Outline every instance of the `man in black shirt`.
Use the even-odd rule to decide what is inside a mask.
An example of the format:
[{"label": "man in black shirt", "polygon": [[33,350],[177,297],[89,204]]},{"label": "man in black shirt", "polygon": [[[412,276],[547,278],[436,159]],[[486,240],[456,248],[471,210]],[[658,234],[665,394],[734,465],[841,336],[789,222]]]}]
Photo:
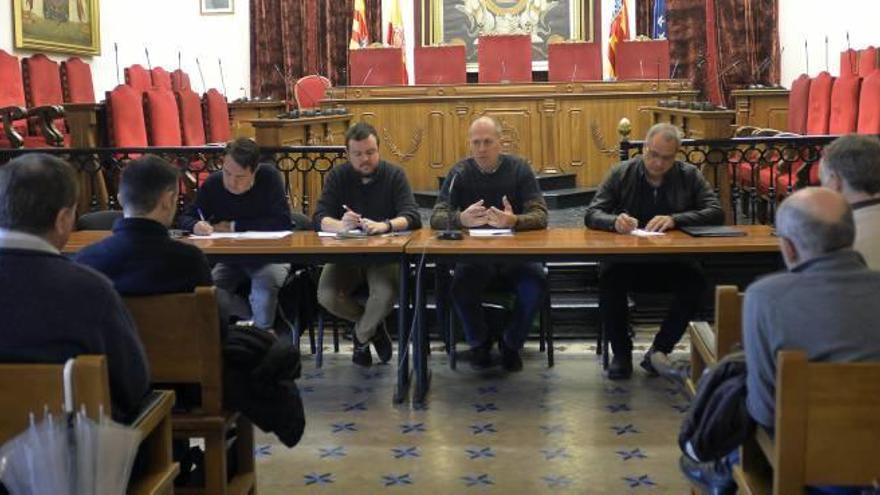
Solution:
[{"label": "man in black shirt", "polygon": [[[472,123],[468,134],[472,156],[457,163],[447,175],[431,217],[431,228],[441,229],[466,227],[472,229],[484,227],[524,230],[546,229],[547,223],[547,207],[530,166],[522,158],[501,153],[501,128],[498,122],[489,117],[480,117]],[[459,263],[455,268],[451,289],[453,304],[462,324],[468,343],[472,350],[471,365],[479,370],[492,365],[490,351],[492,344],[482,307],[482,297],[488,288],[501,282],[515,291],[516,299],[508,326],[499,342],[503,367],[509,371],[522,370],[522,361],[519,354],[546,292],[546,283],[543,268],[539,263],[488,264]]]},{"label": "man in black shirt", "polygon": [[[615,166],[601,185],[585,214],[584,223],[590,228],[628,234],[639,228],[653,232],[662,232],[679,227],[697,225],[714,225],[724,223],[724,214],[716,194],[696,167],[674,159],[681,143],[679,130],[671,124],[655,124],[646,134],[644,154]],[[652,345],[641,364],[650,375],[656,375],[656,369],[670,365],[668,355],[682,336],[688,323],[699,308],[706,288],[706,283],[700,266],[695,263],[604,263],[600,269],[600,311],[604,332],[615,353],[607,375],[612,379],[626,379],[632,375],[632,341],[629,335],[627,295],[630,290],[669,290],[675,292],[675,298]]]},{"label": "man in black shirt", "polygon": [[204,254],[197,247],[174,240],[169,235],[168,228],[173,222],[177,208],[179,173],[177,169],[157,156],[148,154],[127,164],[121,176],[119,198],[124,210],[124,218],[117,220],[113,227],[113,235],[80,251],[75,258],[77,262],[90,266],[110,278],[118,292],[124,296],[192,292],[196,286],[213,286],[210,267]]},{"label": "man in black shirt", "polygon": [[[289,231],[292,225],[289,205],[279,172],[271,164],[259,164],[259,148],[255,142],[247,138],[240,138],[227,145],[222,170],[211,174],[199,189],[195,200],[180,217],[179,224],[182,229],[190,230],[197,235],[206,235],[216,232],[270,231]],[[243,282],[249,279],[251,283],[249,302],[254,324],[259,329],[272,330],[276,313],[278,293],[288,274],[289,264],[251,263],[217,263],[212,274],[216,286],[232,298]]]},{"label": "man in black shirt", "polygon": [[[351,127],[346,135],[349,162],[331,169],[325,179],[322,193],[313,218],[316,230],[328,232],[347,232],[355,230],[370,235],[417,229],[422,226],[415,201],[404,171],[399,167],[379,159],[379,139],[375,129],[367,123],[358,123]],[[385,363],[393,356],[390,336],[381,324],[391,311],[397,295],[399,273],[397,264],[369,265],[326,264],[322,272],[318,288],[318,300],[330,313],[355,323],[353,363],[363,366],[371,366],[372,359],[369,343],[373,343],[380,360]],[[360,304],[352,295],[365,284],[369,287],[366,304]]]}]

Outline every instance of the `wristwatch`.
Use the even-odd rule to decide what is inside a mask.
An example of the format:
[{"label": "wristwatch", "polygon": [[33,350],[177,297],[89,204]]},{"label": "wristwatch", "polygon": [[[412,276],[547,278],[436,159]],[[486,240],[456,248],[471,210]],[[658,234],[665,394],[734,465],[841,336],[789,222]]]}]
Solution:
[{"label": "wristwatch", "polygon": [[390,233],[394,232],[393,226],[391,222],[391,221],[386,219],[384,222],[384,223],[387,227],[387,232]]}]

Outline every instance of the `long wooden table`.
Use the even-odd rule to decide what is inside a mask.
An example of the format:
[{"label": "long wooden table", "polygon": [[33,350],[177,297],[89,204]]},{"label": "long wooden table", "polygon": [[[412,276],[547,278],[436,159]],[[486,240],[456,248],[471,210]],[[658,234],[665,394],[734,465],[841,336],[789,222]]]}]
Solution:
[{"label": "long wooden table", "polygon": [[[779,264],[778,240],[773,234],[770,226],[736,226],[748,234],[743,237],[692,237],[680,231],[672,231],[663,236],[641,237],[577,228],[552,229],[517,233],[511,237],[466,237],[459,241],[437,240],[435,232],[427,229],[417,232],[407,244],[405,249],[410,261],[420,267],[430,260],[442,265],[458,262],[496,263],[536,261],[658,261],[731,257],[737,259],[746,256],[768,260],[772,264]],[[416,294],[415,317],[418,324],[413,336],[414,402],[424,401],[430,386],[430,375],[427,364],[427,330],[424,316],[424,294]],[[425,286],[416,282],[417,289]]]},{"label": "long wooden table", "polygon": [[[345,239],[322,237],[311,231],[298,231],[281,239],[266,240],[246,239],[195,239],[184,237],[179,240],[199,247],[212,262],[246,262],[305,263],[309,264],[328,263],[349,263],[353,264],[376,263],[399,263],[400,269],[398,328],[398,378],[394,396],[394,403],[403,402],[407,396],[410,384],[409,363],[409,353],[404,350],[408,341],[409,321],[409,286],[410,278],[409,267],[404,248],[411,238],[412,234]],[[74,231],[62,252],[68,255],[74,254],[81,249],[110,235],[109,231]]]},{"label": "long wooden table", "polygon": [[[313,232],[298,232],[279,240],[203,239],[182,238],[182,241],[198,246],[213,262],[243,261],[315,263],[400,263],[398,331],[398,381],[394,397],[396,403],[403,402],[409,390],[410,378],[407,345],[409,338],[410,274],[409,267],[413,262],[418,269],[416,273],[414,311],[417,324],[412,339],[414,386],[413,401],[423,402],[431,385],[426,349],[427,335],[424,314],[424,285],[419,282],[425,262],[429,260],[439,263],[472,262],[494,263],[536,261],[661,261],[685,258],[691,259],[724,258],[740,259],[744,256],[779,265],[778,241],[769,226],[737,226],[748,234],[743,237],[712,238],[708,237],[695,238],[675,230],[664,236],[638,237],[578,228],[562,228],[517,233],[511,237],[478,238],[466,236],[460,241],[437,240],[435,231],[426,229],[402,235],[349,239],[322,238]],[[105,231],[75,231],[63,250],[64,254],[72,254],[110,234]]]}]

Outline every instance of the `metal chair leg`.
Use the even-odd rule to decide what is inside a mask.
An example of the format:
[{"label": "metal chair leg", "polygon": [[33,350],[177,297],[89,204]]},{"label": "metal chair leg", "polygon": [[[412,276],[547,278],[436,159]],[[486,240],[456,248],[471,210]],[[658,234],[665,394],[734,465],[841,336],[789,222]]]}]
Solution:
[{"label": "metal chair leg", "polygon": [[[318,316],[318,342],[316,360],[316,367],[321,369],[323,362],[323,340],[325,323],[323,313],[319,311]],[[315,353],[315,349],[313,346],[313,354]],[[312,335],[310,332],[310,336]]]}]

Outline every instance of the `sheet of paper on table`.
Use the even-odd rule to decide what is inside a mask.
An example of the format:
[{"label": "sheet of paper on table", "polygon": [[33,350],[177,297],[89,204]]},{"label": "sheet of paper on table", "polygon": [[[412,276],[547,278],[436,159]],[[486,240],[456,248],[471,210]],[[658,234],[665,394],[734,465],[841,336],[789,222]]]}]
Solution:
[{"label": "sheet of paper on table", "polygon": [[245,232],[217,232],[207,235],[195,235],[189,236],[193,239],[259,239],[266,240],[281,239],[293,234],[292,231],[247,231]]},{"label": "sheet of paper on table", "polygon": [[666,234],[663,232],[655,232],[649,231],[642,229],[636,229],[632,231],[631,230],[630,235],[641,237],[645,237],[662,236]]},{"label": "sheet of paper on table", "polygon": [[513,231],[510,229],[468,229],[468,235],[474,237],[483,237],[506,236],[513,236]]}]

